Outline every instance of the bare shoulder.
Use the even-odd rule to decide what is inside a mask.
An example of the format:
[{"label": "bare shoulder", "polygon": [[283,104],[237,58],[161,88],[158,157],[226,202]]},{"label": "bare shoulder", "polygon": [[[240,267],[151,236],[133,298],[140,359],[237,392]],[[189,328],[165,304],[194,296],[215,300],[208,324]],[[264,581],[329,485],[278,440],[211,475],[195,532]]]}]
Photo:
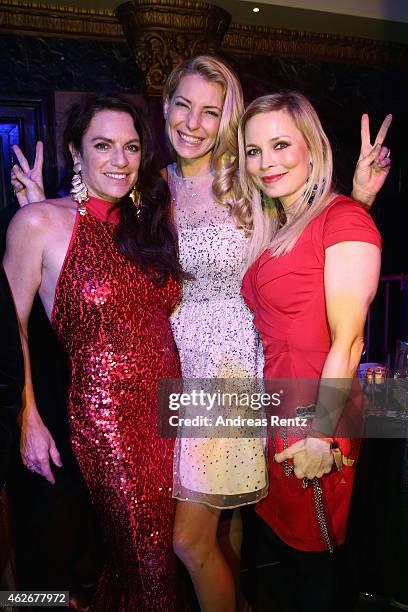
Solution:
[{"label": "bare shoulder", "polygon": [[9,231],[13,234],[17,233],[19,234],[29,232],[35,235],[47,234],[55,227],[69,220],[75,213],[75,206],[69,198],[61,198],[57,199],[52,199],[41,202],[28,204],[17,211],[10,224]]}]

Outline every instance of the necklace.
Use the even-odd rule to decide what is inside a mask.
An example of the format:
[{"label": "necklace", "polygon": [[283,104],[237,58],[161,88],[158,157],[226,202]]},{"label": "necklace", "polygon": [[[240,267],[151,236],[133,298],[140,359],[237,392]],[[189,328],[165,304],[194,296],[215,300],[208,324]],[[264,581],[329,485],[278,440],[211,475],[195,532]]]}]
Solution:
[{"label": "necklace", "polygon": [[206,174],[187,177],[180,176],[177,170],[176,164],[172,164],[168,169],[168,177],[170,189],[172,196],[172,201],[176,224],[178,228],[189,229],[200,227],[217,226],[224,223],[229,215],[229,210],[216,202],[212,189],[214,177],[212,171]]},{"label": "necklace", "polygon": [[203,189],[207,190],[212,184],[213,178],[213,174],[211,171],[205,174],[201,175],[187,176],[189,177],[180,176],[177,171],[177,168],[174,164],[173,171],[173,176],[177,187],[177,191],[182,192],[185,198],[189,199],[193,199],[197,198]]}]

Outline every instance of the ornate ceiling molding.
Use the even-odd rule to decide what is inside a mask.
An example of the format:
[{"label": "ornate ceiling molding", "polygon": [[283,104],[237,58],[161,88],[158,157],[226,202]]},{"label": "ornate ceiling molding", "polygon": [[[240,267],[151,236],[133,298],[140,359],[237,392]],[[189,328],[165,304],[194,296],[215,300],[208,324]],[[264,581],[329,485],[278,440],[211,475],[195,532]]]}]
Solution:
[{"label": "ornate ceiling molding", "polygon": [[[190,0],[137,0],[133,3],[126,3],[117,9],[124,16],[131,13],[135,31],[139,33],[144,29],[142,44],[147,51],[151,42],[158,53],[160,40],[154,43],[152,36],[156,31],[164,44],[172,64],[187,53],[218,49],[230,54],[238,54],[304,58],[326,61],[400,67],[407,65],[407,45],[360,38],[239,24],[232,24],[223,37],[227,13],[222,9]],[[86,9],[32,0],[0,0],[0,31],[34,35],[107,39],[125,42],[122,28],[113,10]],[[212,32],[210,43],[205,43],[199,31],[200,27]],[[170,64],[169,59],[161,58],[159,62]],[[129,4],[138,9],[124,9]],[[210,7],[207,12],[200,10],[204,6]],[[156,74],[155,79],[160,81],[160,75]],[[124,29],[131,27],[124,24]],[[127,38],[132,35],[127,31]]]},{"label": "ornate ceiling molding", "polygon": [[123,40],[123,33],[122,28],[112,10],[86,9],[57,4],[52,4],[34,0],[0,0],[0,31],[7,31],[22,34],[27,34],[69,37],[99,38]]},{"label": "ornate ceiling molding", "polygon": [[406,66],[408,62],[408,46],[401,44],[363,38],[342,36],[338,35],[258,26],[252,26],[241,24],[232,24],[223,39],[222,50],[231,53],[254,55],[307,58],[311,59],[347,63]]}]

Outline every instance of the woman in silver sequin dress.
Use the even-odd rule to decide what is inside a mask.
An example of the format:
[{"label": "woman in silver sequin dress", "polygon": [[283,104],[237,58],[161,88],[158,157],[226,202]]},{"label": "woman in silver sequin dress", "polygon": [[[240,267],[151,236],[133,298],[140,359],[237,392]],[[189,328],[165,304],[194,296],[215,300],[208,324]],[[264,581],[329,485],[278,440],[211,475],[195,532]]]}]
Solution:
[{"label": "woman in silver sequin dress", "polygon": [[[231,206],[235,200],[234,190],[237,123],[243,110],[242,92],[238,80],[226,65],[216,58],[198,57],[177,67],[169,77],[164,90],[164,109],[166,120],[166,133],[177,162],[166,169],[174,205],[174,213],[179,236],[180,259],[184,270],[192,274],[193,279],[184,283],[182,302],[170,320],[179,351],[184,379],[254,379],[262,376],[262,350],[249,312],[240,294],[241,272],[246,256],[247,238],[231,216]],[[256,502],[267,494],[267,478],[262,440],[258,438],[179,438],[176,442],[173,495],[180,501],[177,507],[174,538],[175,550],[190,572],[202,610],[235,610],[235,586],[231,571],[217,541],[217,528],[222,508],[232,508]]]}]

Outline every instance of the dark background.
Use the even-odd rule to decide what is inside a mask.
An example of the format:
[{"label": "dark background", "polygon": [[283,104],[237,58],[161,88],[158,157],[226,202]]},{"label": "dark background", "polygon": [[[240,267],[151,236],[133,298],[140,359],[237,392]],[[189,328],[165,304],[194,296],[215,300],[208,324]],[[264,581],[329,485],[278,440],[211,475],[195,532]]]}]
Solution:
[{"label": "dark background", "polygon": [[[393,113],[394,119],[386,143],[391,149],[393,166],[386,184],[378,198],[372,213],[383,237],[382,275],[408,273],[407,256],[408,156],[406,144],[408,133],[408,94],[406,68],[399,65],[380,66],[367,63],[336,63],[310,59],[219,54],[232,64],[241,79],[247,101],[280,88],[299,90],[310,98],[316,107],[333,146],[338,189],[346,194],[351,192],[352,177],[360,146],[360,117],[363,112],[369,113],[374,137],[386,113]],[[8,207],[1,217],[6,220],[16,206],[10,187],[9,174],[12,163],[11,144],[19,143],[32,163],[37,138],[45,141],[46,155],[45,177],[47,195],[56,195],[58,186],[57,160],[62,157],[58,147],[65,108],[80,92],[115,91],[141,96],[146,95],[143,78],[126,43],[101,40],[32,36],[8,32],[0,35],[0,209]],[[406,572],[406,540],[396,532],[401,525],[401,534],[406,534],[407,480],[401,477],[402,466],[407,464],[405,443],[375,446],[375,441],[362,457],[360,477],[351,527],[354,541],[358,544],[357,564],[368,569],[361,585],[376,592],[398,595],[401,586],[392,582]],[[395,281],[390,284],[389,316],[384,312],[386,284],[382,282],[371,315],[370,351],[364,356],[371,361],[382,361],[394,353],[394,342],[400,331],[400,309],[408,307],[401,304],[400,282]],[[150,113],[164,163],[167,155],[161,137],[163,124],[159,98],[150,98]],[[31,486],[16,478],[15,482],[26,495],[21,504],[20,525],[27,521],[26,510],[38,495],[38,482]],[[38,561],[38,541],[42,535],[35,520],[44,514],[40,507],[27,524],[27,531],[38,532],[38,537],[26,554],[25,566],[33,569],[30,554]],[[43,363],[44,393],[50,392],[50,381],[54,379],[57,362],[48,365]],[[64,406],[64,397],[59,397],[57,388],[52,403],[56,412]],[[61,492],[62,505],[70,512],[65,495],[66,488]],[[390,335],[385,339],[385,319],[389,324]],[[44,330],[37,341],[44,349]],[[69,584],[61,580],[56,571],[56,584]],[[405,497],[401,497],[401,487],[405,487]],[[21,542],[21,549],[27,549],[26,542]],[[51,554],[49,546],[43,554]],[[30,478],[25,471],[21,478]],[[61,569],[67,564],[61,559]],[[366,523],[366,531],[360,529]]]},{"label": "dark background", "polygon": [[[335,162],[335,176],[338,189],[347,194],[351,192],[352,177],[360,146],[360,117],[363,112],[369,112],[373,137],[387,112],[395,117],[386,141],[392,152],[393,167],[385,186],[377,199],[372,214],[383,238],[382,275],[397,274],[408,271],[406,241],[407,226],[408,172],[406,139],[408,134],[408,94],[406,70],[403,66],[382,66],[353,63],[333,63],[310,59],[270,57],[220,54],[234,67],[242,82],[247,103],[259,95],[279,89],[296,89],[307,95],[316,107],[333,146]],[[56,195],[61,172],[57,170],[57,158],[62,159],[58,147],[65,108],[75,97],[75,92],[114,91],[145,95],[143,78],[126,43],[100,40],[26,36],[10,33],[0,34],[0,131],[1,140],[0,207],[13,202],[9,179],[11,143],[19,142],[31,161],[34,155],[35,139],[43,138],[46,148],[46,195]],[[392,282],[389,286],[389,338],[384,340],[385,284],[381,286],[371,320],[371,340],[367,359],[383,361],[394,353],[394,341],[399,332],[400,308],[400,283]],[[153,126],[164,163],[168,159],[161,136],[163,126],[159,97],[148,100]]]}]

